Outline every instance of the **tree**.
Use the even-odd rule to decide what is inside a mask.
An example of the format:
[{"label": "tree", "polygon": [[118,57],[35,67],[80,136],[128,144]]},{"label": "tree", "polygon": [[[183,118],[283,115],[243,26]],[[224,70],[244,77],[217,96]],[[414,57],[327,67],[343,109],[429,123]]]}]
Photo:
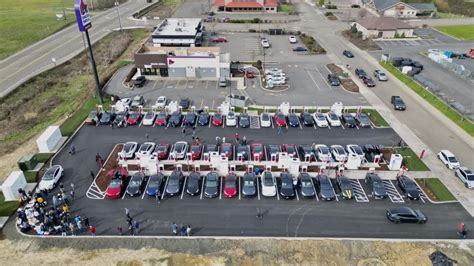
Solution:
[{"label": "tree", "polygon": [[325,2],[325,0],[319,0],[319,6],[323,6]]},{"label": "tree", "polygon": [[356,24],[354,23],[351,27],[351,33],[356,34],[358,31]]}]

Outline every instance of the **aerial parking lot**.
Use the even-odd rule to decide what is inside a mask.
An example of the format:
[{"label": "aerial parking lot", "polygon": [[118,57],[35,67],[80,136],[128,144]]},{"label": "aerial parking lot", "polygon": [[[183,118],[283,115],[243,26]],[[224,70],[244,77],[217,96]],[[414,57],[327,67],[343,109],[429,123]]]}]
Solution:
[{"label": "aerial parking lot", "polygon": [[[324,146],[340,145],[349,153],[348,144],[355,144],[363,147],[365,163],[370,163],[371,158],[365,145],[369,144],[387,147],[396,145],[400,138],[391,128],[322,127],[299,125],[295,127],[285,125],[279,135],[276,119],[271,120],[270,127],[265,128],[260,125],[252,127],[227,126],[225,115],[221,125],[206,124],[202,126],[195,120],[195,137],[199,138],[199,145],[193,140],[192,126],[186,127],[181,123],[176,127],[133,125],[119,128],[106,125],[84,125],[67,145],[74,145],[78,151],[73,155],[69,154],[66,148],[59,152],[51,163],[63,165],[65,172],[62,182],[67,186],[70,182],[75,184],[78,195],[86,195],[75,199],[71,211],[79,211],[93,221],[100,235],[117,235],[117,225],[126,229],[126,218],[124,209],[128,208],[133,219],[141,223],[140,235],[171,235],[170,226],[173,222],[192,225],[194,236],[252,236],[402,238],[453,238],[455,225],[460,221],[471,221],[472,219],[459,203],[433,204],[417,185],[416,189],[417,199],[409,199],[396,180],[396,172],[383,173],[381,182],[384,192],[383,198],[379,199],[378,189],[366,177],[367,170],[347,171],[341,174],[348,177],[348,187],[341,186],[336,176],[338,163],[333,153],[325,154]],[[165,164],[158,189],[160,200],[158,204],[154,194],[149,192],[151,174],[146,173],[136,197],[126,193],[130,186],[129,180],[137,173],[129,166],[130,177],[125,177],[118,199],[108,199],[107,190],[99,188],[98,173],[94,180],[89,176],[90,171],[97,173],[98,166],[94,159],[97,153],[104,158],[117,158],[117,154],[110,154],[121,150],[120,145],[128,142],[137,142],[137,148],[147,142],[158,145],[169,144],[168,153],[155,164]],[[386,217],[386,209],[403,206],[422,211],[429,221],[425,224],[397,224],[389,222]],[[279,160],[283,162],[284,151],[294,154],[296,159],[306,163],[308,176],[287,174],[294,181],[293,185],[286,183],[281,173],[286,170],[274,165]],[[229,161],[230,172],[226,175],[219,174],[215,184],[208,182],[208,173],[216,171],[206,166],[209,149],[214,149]],[[174,151],[178,141],[184,141],[187,145],[182,158]],[[271,172],[271,183],[262,175],[261,171]],[[192,197],[189,191],[191,185],[197,190]],[[225,137],[226,143],[216,146],[216,136],[221,143]],[[178,182],[171,181],[176,173],[180,177]],[[228,180],[229,175],[236,175],[236,180]],[[309,161],[306,156],[308,147],[311,153]],[[106,161],[105,167],[109,172],[108,165],[115,162]],[[239,144],[235,140],[235,133],[239,133]],[[416,172],[410,172],[410,178],[416,178]],[[322,177],[327,175],[329,182],[325,183]],[[197,152],[192,146],[200,146]],[[209,187],[215,187],[211,194]],[[247,192],[253,186],[254,192]],[[171,193],[173,187],[178,190]],[[245,143],[241,142],[245,135]],[[289,146],[295,149],[290,151]]]}]

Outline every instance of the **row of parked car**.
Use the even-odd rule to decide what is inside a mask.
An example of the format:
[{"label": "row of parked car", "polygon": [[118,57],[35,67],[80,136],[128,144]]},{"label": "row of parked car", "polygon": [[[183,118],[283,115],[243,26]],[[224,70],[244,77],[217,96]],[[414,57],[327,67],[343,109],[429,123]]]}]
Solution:
[{"label": "row of parked car", "polygon": [[355,156],[363,160],[373,161],[376,155],[382,154],[384,149],[383,145],[373,145],[369,144],[362,147],[356,144],[350,144],[345,146],[339,145],[333,145],[329,146],[322,144],[303,145],[285,144],[271,144],[253,143],[249,145],[240,144],[236,145],[229,143],[223,143],[219,145],[195,143],[189,144],[185,141],[179,141],[172,145],[168,143],[162,143],[146,142],[140,145],[136,142],[128,142],[124,144],[120,154],[124,159],[130,159],[139,158],[142,156],[151,156],[159,160],[174,159],[184,160],[189,152],[192,160],[201,160],[203,153],[217,152],[231,160],[236,159],[257,161],[274,160],[278,160],[279,153],[283,152],[288,154],[291,158],[307,159],[312,161],[331,162],[329,161],[343,162],[347,161],[348,156]]},{"label": "row of parked car", "polygon": [[278,68],[270,68],[272,69],[265,70],[265,76],[267,84],[278,85],[282,85],[286,84],[286,79],[287,81],[286,75],[282,69]]},{"label": "row of parked car", "polygon": [[449,169],[453,169],[455,172],[455,176],[459,178],[462,181],[466,188],[473,189],[474,189],[474,173],[472,170],[465,166],[461,166],[460,162],[459,161],[453,153],[448,150],[441,150],[437,155],[438,159],[440,159],[443,164]]}]

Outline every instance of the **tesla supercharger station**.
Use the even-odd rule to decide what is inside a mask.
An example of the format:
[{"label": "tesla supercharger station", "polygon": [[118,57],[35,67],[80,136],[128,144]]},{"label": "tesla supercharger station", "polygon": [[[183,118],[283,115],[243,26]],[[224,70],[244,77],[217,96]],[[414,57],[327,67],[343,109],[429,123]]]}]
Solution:
[{"label": "tesla supercharger station", "polygon": [[271,154],[271,161],[273,162],[277,162],[277,154]]},{"label": "tesla supercharger station", "polygon": [[203,108],[204,112],[208,112],[209,111],[209,107],[208,106],[204,106]]},{"label": "tesla supercharger station", "polygon": [[193,161],[192,157],[192,153],[188,152],[187,154],[186,152],[187,160],[189,161]]},{"label": "tesla supercharger station", "polygon": [[243,107],[243,113],[247,113],[248,111],[248,107]]},{"label": "tesla supercharger station", "polygon": [[194,113],[196,111],[196,107],[195,106],[191,106],[190,110],[191,109],[192,110],[190,111]]},{"label": "tesla supercharger station", "polygon": [[361,166],[362,160],[361,158],[354,154],[350,154],[348,157],[346,164],[346,168],[352,170],[356,170]]},{"label": "tesla supercharger station", "polygon": [[278,109],[279,109],[281,113],[283,113],[286,117],[289,114],[290,110],[290,106],[289,102],[282,102],[282,103]]},{"label": "tesla supercharger station", "polygon": [[337,171],[336,174],[338,176],[342,176],[344,171],[344,165],[338,165]]},{"label": "tesla supercharger station", "polygon": [[311,155],[309,154],[305,154],[305,159],[304,157],[305,161],[305,162],[310,163],[311,161]]},{"label": "tesla supercharger station", "polygon": [[176,170],[177,171],[182,171],[182,165],[181,164],[177,164],[176,166],[175,164]]},{"label": "tesla supercharger station", "polygon": [[203,160],[206,161],[210,161],[210,157],[208,152],[207,152],[203,154]]},{"label": "tesla supercharger station", "polygon": [[240,152],[238,155],[237,153],[237,160],[241,162],[243,162],[243,156]]},{"label": "tesla supercharger station", "polygon": [[334,112],[339,118],[342,114],[343,106],[342,102],[335,102],[331,107],[331,111]]},{"label": "tesla supercharger station", "polygon": [[194,165],[193,166],[193,172],[199,172],[200,170],[200,166]]},{"label": "tesla supercharger station", "polygon": [[159,172],[163,173],[165,168],[164,169],[164,164],[158,164],[158,172]]},{"label": "tesla supercharger station", "polygon": [[308,169],[307,165],[302,165],[300,168],[300,172],[303,173],[307,173],[307,167]]},{"label": "tesla supercharger station", "polygon": [[143,105],[139,105],[138,107],[138,111],[139,113],[143,113]]},{"label": "tesla supercharger station", "polygon": [[247,165],[247,172],[249,173],[253,173],[254,171],[254,166],[252,165]]},{"label": "tesla supercharger station", "polygon": [[326,169],[326,166],[325,165],[321,165],[319,168],[319,173],[317,174],[322,175],[323,175]]},{"label": "tesla supercharger station", "polygon": [[322,108],[321,107],[317,107],[316,113],[317,112],[318,113],[322,113]]},{"label": "tesla supercharger station", "polygon": [[229,165],[229,172],[235,172],[236,170],[236,166],[234,165]]},{"label": "tesla supercharger station", "polygon": [[373,163],[377,164],[378,166],[380,164],[381,160],[381,155],[379,154],[380,155],[376,155],[375,154]]},{"label": "tesla supercharger station", "polygon": [[271,166],[270,165],[266,165],[265,167],[265,171],[271,171]]},{"label": "tesla supercharger station", "polygon": [[389,170],[396,170],[398,171],[401,167],[403,159],[402,155],[398,154],[392,154],[390,158],[389,164],[388,166]]}]

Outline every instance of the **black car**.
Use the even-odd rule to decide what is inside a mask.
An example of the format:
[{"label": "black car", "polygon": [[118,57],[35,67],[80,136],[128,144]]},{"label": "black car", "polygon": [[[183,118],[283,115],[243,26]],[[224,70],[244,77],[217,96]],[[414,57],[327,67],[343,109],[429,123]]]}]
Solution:
[{"label": "black car", "polygon": [[180,98],[179,105],[180,106],[184,109],[188,109],[190,107],[191,101],[189,98],[182,98],[181,100]]},{"label": "black car", "polygon": [[240,114],[238,124],[239,122],[239,127],[243,128],[247,128],[250,127],[250,118],[248,114]]},{"label": "black car", "polygon": [[379,155],[381,153],[378,153],[376,147],[374,145],[370,144],[367,144],[362,147],[362,148],[364,155],[365,153],[365,157],[369,162],[374,161],[375,157],[375,155]]},{"label": "black car", "polygon": [[356,115],[356,120],[360,128],[361,127],[371,127],[371,121],[369,117],[366,113],[362,112],[361,112]]},{"label": "black car", "polygon": [[362,77],[364,84],[368,87],[375,87],[376,85],[374,81],[371,77],[367,76],[363,76],[365,77]]},{"label": "black car", "polygon": [[186,189],[186,193],[192,196],[194,196],[200,194],[200,174],[197,172],[191,172],[187,180]]},{"label": "black car", "polygon": [[329,84],[332,86],[338,86],[340,85],[340,81],[337,75],[335,74],[328,74],[328,75],[327,79]]},{"label": "black car", "polygon": [[246,172],[248,173],[245,173],[242,179],[242,186],[241,190],[243,198],[244,197],[254,197],[256,194],[256,188],[255,177],[254,173],[250,172]]},{"label": "black car", "polygon": [[357,125],[355,118],[349,113],[343,113],[341,117],[341,120],[345,127],[353,128],[356,127],[356,123]]},{"label": "black car", "polygon": [[115,125],[119,126],[123,126],[125,124],[128,117],[128,112],[126,111],[122,111],[117,113],[113,122]]},{"label": "black car", "polygon": [[288,116],[288,124],[292,127],[298,127],[299,125],[299,120],[298,116],[294,113],[290,113]]},{"label": "black car", "polygon": [[203,126],[208,125],[210,120],[210,116],[209,113],[205,112],[201,112],[199,115],[198,121],[199,125]]},{"label": "black car", "polygon": [[218,146],[213,144],[207,144],[206,146],[205,144],[204,152],[209,152],[207,153],[214,152],[212,151],[218,152]]},{"label": "black car", "polygon": [[386,210],[386,216],[389,221],[396,223],[414,223],[425,224],[428,220],[426,216],[419,210],[414,210],[408,207],[396,207],[398,208],[394,208]]},{"label": "black car", "polygon": [[276,159],[277,158],[278,158],[279,151],[280,153],[281,151],[280,146],[276,144],[269,144],[268,147],[268,153],[270,156],[271,159],[274,155]]},{"label": "black car", "polygon": [[343,55],[349,58],[354,58],[354,56],[352,52],[348,50],[344,50],[343,53]]},{"label": "black car", "polygon": [[293,51],[298,52],[304,52],[308,50],[304,47],[299,47],[301,46],[293,48]]},{"label": "black car", "polygon": [[309,156],[311,162],[312,161],[316,158],[314,158],[314,153],[313,148],[309,145],[304,144],[299,146],[301,151],[302,151],[304,161],[307,156]]},{"label": "black car", "polygon": [[104,112],[103,112],[99,122],[102,125],[110,125],[114,120],[115,116],[114,114],[107,111],[106,111]]},{"label": "black car", "polygon": [[336,177],[336,182],[339,189],[341,193],[342,198],[345,199],[351,199],[354,197],[354,193],[351,182],[347,176],[339,175],[337,176]]},{"label": "black car", "polygon": [[196,114],[193,112],[189,112],[184,116],[184,120],[183,122],[185,127],[193,127],[195,125],[196,119]]},{"label": "black car", "polygon": [[301,173],[299,177],[300,183],[300,185],[301,195],[306,198],[311,198],[315,197],[315,191],[314,184],[313,184],[311,176],[307,173]]},{"label": "black car", "polygon": [[402,191],[406,194],[407,198],[411,199],[412,200],[419,200],[421,195],[418,187],[414,180],[406,176],[401,175],[403,176],[397,176],[397,181],[398,185]]},{"label": "black car", "polygon": [[176,111],[174,112],[173,112],[169,119],[168,123],[173,127],[179,127],[181,123],[182,116],[180,112]]},{"label": "black car", "polygon": [[135,87],[143,87],[146,81],[146,80],[145,76],[139,76],[135,79],[134,83],[133,81]]},{"label": "black car", "polygon": [[295,191],[293,183],[293,180],[291,176],[288,172],[282,172],[280,176],[280,184],[279,192],[281,197],[285,199],[291,199],[295,197]]},{"label": "black car", "polygon": [[303,125],[308,126],[312,126],[314,125],[314,121],[312,115],[308,112],[304,112],[300,115],[302,122],[303,120]]},{"label": "black car", "polygon": [[363,77],[367,76],[366,71],[361,68],[356,68],[355,70],[355,74],[360,78],[362,79]]},{"label": "black car", "polygon": [[173,171],[170,176],[168,180],[168,183],[165,192],[171,196],[177,195],[180,192],[183,178],[182,172],[180,171]]},{"label": "black car", "polygon": [[372,187],[373,193],[374,198],[378,199],[382,199],[387,197],[388,196],[385,188],[384,188],[382,180],[377,174],[373,173],[369,173],[366,175],[365,182],[368,184]]},{"label": "black car", "polygon": [[146,189],[146,193],[147,195],[152,197],[156,196],[156,195],[161,188],[163,181],[163,174],[159,173],[155,174],[157,175],[153,175],[149,177],[148,184]]},{"label": "black car", "polygon": [[406,110],[406,105],[402,98],[399,96],[392,96],[391,99],[391,103],[392,103],[395,110],[399,110],[402,111]]},{"label": "black car", "polygon": [[210,198],[214,198],[218,196],[219,196],[220,184],[219,185],[220,180],[219,179],[219,175],[215,172],[209,172],[206,177],[204,192],[205,197]]},{"label": "black car", "polygon": [[328,201],[334,200],[335,198],[335,194],[331,181],[329,177],[325,175],[318,175],[318,177],[317,177],[320,193],[320,194],[321,199]]},{"label": "black car", "polygon": [[144,173],[140,172],[136,172],[131,178],[126,190],[126,193],[131,196],[136,196],[141,194],[142,190],[142,188],[145,177]]},{"label": "black car", "polygon": [[242,160],[247,161],[249,157],[249,149],[247,145],[238,145],[236,148],[236,154],[238,159],[241,155]]}]

